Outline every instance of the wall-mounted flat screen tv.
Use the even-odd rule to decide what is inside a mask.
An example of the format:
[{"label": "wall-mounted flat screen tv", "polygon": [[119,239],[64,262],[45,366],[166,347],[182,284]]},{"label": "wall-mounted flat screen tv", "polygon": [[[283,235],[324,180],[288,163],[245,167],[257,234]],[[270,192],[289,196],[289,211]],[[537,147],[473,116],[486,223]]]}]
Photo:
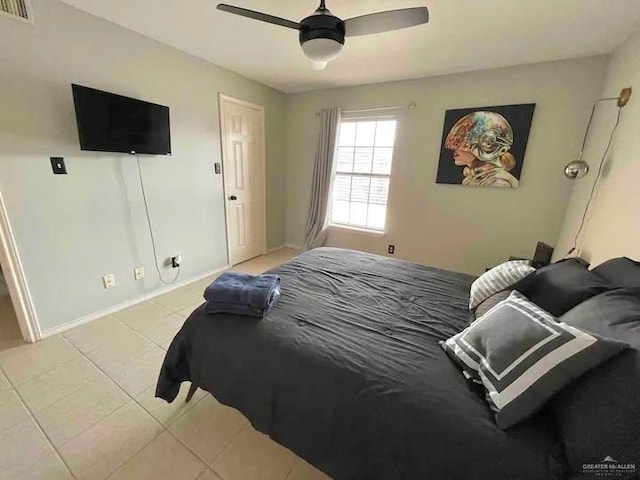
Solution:
[{"label": "wall-mounted flat screen tv", "polygon": [[171,151],[169,107],[159,105],[78,85],[73,84],[72,88],[81,150],[135,154],[170,155]]}]

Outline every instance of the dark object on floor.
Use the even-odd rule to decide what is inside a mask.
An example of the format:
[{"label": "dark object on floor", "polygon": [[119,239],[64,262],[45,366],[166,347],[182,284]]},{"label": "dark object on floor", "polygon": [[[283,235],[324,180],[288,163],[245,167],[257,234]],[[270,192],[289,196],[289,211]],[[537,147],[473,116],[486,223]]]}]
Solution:
[{"label": "dark object on floor", "polygon": [[237,272],[224,272],[210,285],[205,290],[204,297],[207,302],[204,309],[208,313],[225,313],[262,317],[273,307],[280,297],[280,279],[277,275],[265,274],[256,276]]},{"label": "dark object on floor", "polygon": [[250,419],[252,425],[337,480],[370,479],[401,480],[458,478],[468,480],[504,479],[535,480],[562,479],[565,466],[560,445],[547,428],[544,418],[539,415],[505,432],[499,429],[485,400],[474,391],[438,343],[467,327],[469,290],[474,277],[369,254],[338,249],[322,248],[304,253],[275,270],[286,287],[277,307],[260,322],[243,322],[231,315],[208,315],[200,308],[189,317],[169,348],[158,382],[157,396],[173,402],[182,381],[192,381],[223,403],[237,408]]}]

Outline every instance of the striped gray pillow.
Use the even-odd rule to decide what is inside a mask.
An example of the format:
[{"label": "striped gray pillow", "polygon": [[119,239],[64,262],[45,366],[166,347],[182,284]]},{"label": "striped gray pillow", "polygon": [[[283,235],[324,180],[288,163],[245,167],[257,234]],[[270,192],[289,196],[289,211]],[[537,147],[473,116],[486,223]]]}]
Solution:
[{"label": "striped gray pillow", "polygon": [[529,260],[513,260],[501,264],[486,272],[473,282],[470,293],[469,310],[476,308],[482,302],[496,293],[510,288],[534,272],[535,268],[531,266]]},{"label": "striped gray pillow", "polygon": [[442,343],[443,348],[465,371],[466,375],[479,380],[485,388],[487,401],[494,412],[497,425],[503,429],[509,428],[538,411],[547,400],[575,379],[629,346],[623,343],[595,335],[557,321],[554,317],[531,302],[515,290],[507,299],[501,302],[475,321],[465,330]]}]

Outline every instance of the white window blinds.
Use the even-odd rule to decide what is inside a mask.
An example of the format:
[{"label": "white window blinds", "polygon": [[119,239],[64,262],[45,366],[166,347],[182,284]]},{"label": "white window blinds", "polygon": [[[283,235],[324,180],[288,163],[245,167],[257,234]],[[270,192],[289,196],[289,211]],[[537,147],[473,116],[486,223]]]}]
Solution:
[{"label": "white window blinds", "polygon": [[30,5],[27,0],[0,0],[0,15],[7,16],[11,18],[28,22],[32,22]]},{"label": "white window blinds", "polygon": [[340,126],[335,162],[336,163],[331,210],[331,223],[381,231],[385,229],[387,204],[396,130],[396,120],[388,117],[376,119],[343,119]]}]

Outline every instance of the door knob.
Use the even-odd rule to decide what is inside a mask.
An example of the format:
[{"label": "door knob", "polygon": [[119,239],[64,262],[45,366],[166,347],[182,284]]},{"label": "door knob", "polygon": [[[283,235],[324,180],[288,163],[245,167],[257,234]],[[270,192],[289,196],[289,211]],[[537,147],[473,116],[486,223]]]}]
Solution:
[{"label": "door knob", "polygon": [[229,198],[229,200],[233,201],[237,200],[237,196],[235,195],[231,195]]}]

